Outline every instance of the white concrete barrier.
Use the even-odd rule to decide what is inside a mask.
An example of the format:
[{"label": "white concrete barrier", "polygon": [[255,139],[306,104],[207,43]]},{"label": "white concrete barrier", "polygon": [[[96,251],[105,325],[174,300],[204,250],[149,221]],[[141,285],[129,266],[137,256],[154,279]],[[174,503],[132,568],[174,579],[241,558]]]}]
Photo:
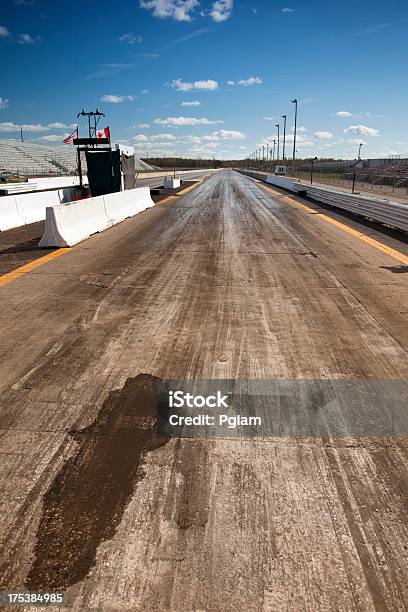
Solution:
[{"label": "white concrete barrier", "polygon": [[165,178],[164,184],[164,188],[167,189],[172,189],[179,188],[181,184],[181,183],[180,179],[170,178]]},{"label": "white concrete barrier", "polygon": [[151,199],[149,187],[143,187],[130,190],[104,195],[106,215],[114,223],[118,223],[125,219],[134,215],[150,207],[154,206],[153,200]]},{"label": "white concrete barrier", "polygon": [[60,203],[59,191],[55,190],[55,191],[31,193],[27,194],[17,194],[15,197],[19,214],[23,219],[25,224],[33,223],[45,219],[45,215],[46,207],[55,205]]},{"label": "white concrete barrier", "polygon": [[290,179],[285,177],[273,175],[268,175],[266,179],[266,183],[279,187],[292,191],[297,191],[299,187],[299,181],[295,179]]},{"label": "white concrete barrier", "polygon": [[20,226],[25,224],[24,219],[20,215],[17,207],[16,196],[12,195],[0,197],[0,231],[4,231],[12,228]]},{"label": "white concrete barrier", "polygon": [[66,247],[75,245],[95,233],[100,232],[154,205],[150,195],[149,187],[145,187],[76,201],[46,208],[46,218],[45,231],[38,247]]},{"label": "white concrete barrier", "polygon": [[53,206],[65,202],[71,201],[75,198],[76,187],[66,187],[58,190],[18,194],[0,197],[0,231],[2,231],[44,220],[46,216],[46,207]]},{"label": "white concrete barrier", "polygon": [[105,208],[104,196],[97,196],[97,197],[85,199],[49,207],[46,208],[45,231],[39,243],[39,247],[48,247],[57,246],[62,247],[71,246],[83,240],[93,234],[104,230],[114,224],[108,219]]}]

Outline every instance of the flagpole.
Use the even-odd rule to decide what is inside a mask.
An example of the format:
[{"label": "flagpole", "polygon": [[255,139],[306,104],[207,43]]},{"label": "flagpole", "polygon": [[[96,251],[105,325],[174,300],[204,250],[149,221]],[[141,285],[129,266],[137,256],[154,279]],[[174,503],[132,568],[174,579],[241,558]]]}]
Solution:
[{"label": "flagpole", "polygon": [[[78,166],[79,180],[79,184],[81,192],[81,197],[82,195],[83,185],[82,174],[81,159],[80,152],[80,148],[78,144],[77,149]],[[79,138],[79,127],[77,124],[77,138]]]}]

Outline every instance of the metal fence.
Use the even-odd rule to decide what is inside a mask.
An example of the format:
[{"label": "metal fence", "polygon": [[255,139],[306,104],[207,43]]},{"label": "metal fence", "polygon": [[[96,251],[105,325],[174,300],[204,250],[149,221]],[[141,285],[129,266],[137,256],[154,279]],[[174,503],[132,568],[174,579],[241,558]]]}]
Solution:
[{"label": "metal fence", "polygon": [[275,165],[286,165],[286,176],[297,178],[305,182],[311,184],[331,185],[339,189],[354,193],[360,193],[368,195],[376,195],[382,197],[400,199],[405,202],[408,200],[408,165],[404,164],[394,173],[388,169],[384,172],[384,168],[370,168],[350,168],[350,162],[338,162],[334,168],[334,164],[315,162],[311,161],[300,163],[293,169],[290,163],[264,161],[260,160],[256,162],[247,163],[245,167],[254,171],[273,174]]},{"label": "metal fence", "polygon": [[[307,172],[301,171],[296,171],[296,177],[311,184],[323,184],[332,185],[354,193],[358,192],[372,194],[397,197],[405,200],[408,199],[408,176],[389,175],[370,173],[353,172],[343,173],[336,173],[318,172],[311,170]],[[289,171],[288,175],[293,176]]]}]

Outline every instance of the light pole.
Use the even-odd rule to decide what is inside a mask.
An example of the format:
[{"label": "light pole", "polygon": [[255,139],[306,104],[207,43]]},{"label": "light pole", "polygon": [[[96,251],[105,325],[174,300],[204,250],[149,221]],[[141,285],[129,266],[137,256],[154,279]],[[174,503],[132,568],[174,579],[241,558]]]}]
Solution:
[{"label": "light pole", "polygon": [[297,99],[292,99],[292,103],[295,104],[295,108],[294,127],[294,131],[293,152],[293,175],[295,175],[295,170],[296,150],[296,145],[297,125],[297,119],[298,103]]},{"label": "light pole", "polygon": [[276,141],[274,138],[273,143],[273,163],[275,160],[275,155],[276,145]]},{"label": "light pole", "polygon": [[361,159],[361,150],[364,143],[360,143],[359,146],[358,157],[358,161],[362,160]]},{"label": "light pole", "polygon": [[287,115],[282,115],[282,117],[284,120],[284,125],[283,144],[283,154],[282,156],[283,160],[283,164],[285,161],[285,153],[286,135],[286,129]]},{"label": "light pole", "polygon": [[268,163],[269,159],[269,145],[267,142],[266,149],[266,160]]},{"label": "light pole", "polygon": [[280,151],[280,125],[278,124],[276,124],[277,130],[277,161],[279,161]]},{"label": "light pole", "polygon": [[264,161],[265,157],[265,147],[263,144],[262,149],[262,161]]}]

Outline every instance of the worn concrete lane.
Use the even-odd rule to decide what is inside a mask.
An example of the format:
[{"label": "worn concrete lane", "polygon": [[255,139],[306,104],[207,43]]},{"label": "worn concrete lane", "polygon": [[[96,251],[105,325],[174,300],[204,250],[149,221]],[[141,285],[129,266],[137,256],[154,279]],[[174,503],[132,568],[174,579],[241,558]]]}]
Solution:
[{"label": "worn concrete lane", "polygon": [[405,435],[360,436],[261,436],[250,439],[156,439],[152,428],[155,379],[165,378],[254,379],[262,386],[266,380],[347,382],[396,381],[404,385],[408,379],[407,274],[394,274],[395,260],[305,211],[297,210],[246,177],[227,171],[212,176],[178,200],[154,208],[79,245],[71,252],[1,289],[1,469],[2,505],[1,588],[66,589],[69,603],[79,608],[158,610],[403,610],[407,603],[407,547],[408,449]]}]

